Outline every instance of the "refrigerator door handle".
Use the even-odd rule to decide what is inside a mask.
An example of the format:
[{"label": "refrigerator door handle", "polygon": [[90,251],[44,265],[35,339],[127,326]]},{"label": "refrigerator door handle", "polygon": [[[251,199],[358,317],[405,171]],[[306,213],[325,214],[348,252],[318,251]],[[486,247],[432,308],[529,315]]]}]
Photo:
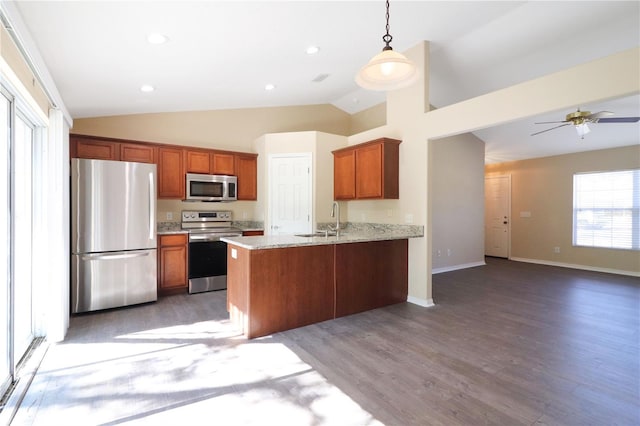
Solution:
[{"label": "refrigerator door handle", "polygon": [[152,240],[154,236],[154,231],[153,227],[155,215],[155,211],[154,207],[155,205],[154,201],[155,201],[154,177],[153,173],[149,173],[148,178],[149,176],[149,239]]},{"label": "refrigerator door handle", "polygon": [[123,253],[116,254],[112,254],[108,253],[104,254],[91,254],[81,255],[80,258],[82,260],[117,260],[133,258],[148,256],[150,251],[145,252],[129,253],[121,254]]}]

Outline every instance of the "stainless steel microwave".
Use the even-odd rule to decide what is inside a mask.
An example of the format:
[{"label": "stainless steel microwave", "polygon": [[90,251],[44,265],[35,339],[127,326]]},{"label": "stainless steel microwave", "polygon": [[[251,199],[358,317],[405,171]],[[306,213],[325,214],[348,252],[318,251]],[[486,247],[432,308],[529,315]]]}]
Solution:
[{"label": "stainless steel microwave", "polygon": [[233,176],[221,175],[186,174],[186,201],[224,202],[233,201],[237,201],[237,177]]}]

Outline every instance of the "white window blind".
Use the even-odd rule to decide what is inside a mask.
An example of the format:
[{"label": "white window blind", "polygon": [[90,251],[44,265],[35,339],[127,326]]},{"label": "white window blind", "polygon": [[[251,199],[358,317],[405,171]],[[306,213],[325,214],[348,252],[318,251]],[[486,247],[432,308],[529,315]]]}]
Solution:
[{"label": "white window blind", "polygon": [[640,250],[640,169],[619,171],[574,174],[573,229],[573,245],[578,246],[584,246]]}]

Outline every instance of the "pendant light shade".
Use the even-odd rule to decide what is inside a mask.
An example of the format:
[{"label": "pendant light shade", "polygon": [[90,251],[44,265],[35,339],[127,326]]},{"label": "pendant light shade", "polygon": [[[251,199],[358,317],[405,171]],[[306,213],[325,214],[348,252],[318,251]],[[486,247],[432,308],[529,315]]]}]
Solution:
[{"label": "pendant light shade", "polygon": [[355,79],[358,85],[369,90],[388,91],[406,87],[417,81],[418,73],[415,64],[400,53],[394,51],[390,45],[392,37],[389,33],[389,1],[386,1],[386,33],[382,38],[385,44],[382,52],[376,55],[360,70]]},{"label": "pendant light shade", "polygon": [[365,89],[382,91],[393,90],[409,86],[417,80],[418,75],[417,70],[415,65],[403,55],[392,50],[384,50],[375,56],[362,68],[356,77],[356,83]]}]

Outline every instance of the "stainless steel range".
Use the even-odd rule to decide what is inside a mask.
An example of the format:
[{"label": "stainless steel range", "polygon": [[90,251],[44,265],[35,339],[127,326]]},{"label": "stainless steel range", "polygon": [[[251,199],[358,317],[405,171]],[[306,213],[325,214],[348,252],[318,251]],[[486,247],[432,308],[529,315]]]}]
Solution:
[{"label": "stainless steel range", "polygon": [[189,262],[188,266],[189,286],[189,293],[197,293],[209,291],[226,289],[227,267],[227,251],[226,242],[220,241],[221,237],[242,235],[242,230],[232,227],[232,211],[182,211],[182,217],[181,228],[189,231]]}]

